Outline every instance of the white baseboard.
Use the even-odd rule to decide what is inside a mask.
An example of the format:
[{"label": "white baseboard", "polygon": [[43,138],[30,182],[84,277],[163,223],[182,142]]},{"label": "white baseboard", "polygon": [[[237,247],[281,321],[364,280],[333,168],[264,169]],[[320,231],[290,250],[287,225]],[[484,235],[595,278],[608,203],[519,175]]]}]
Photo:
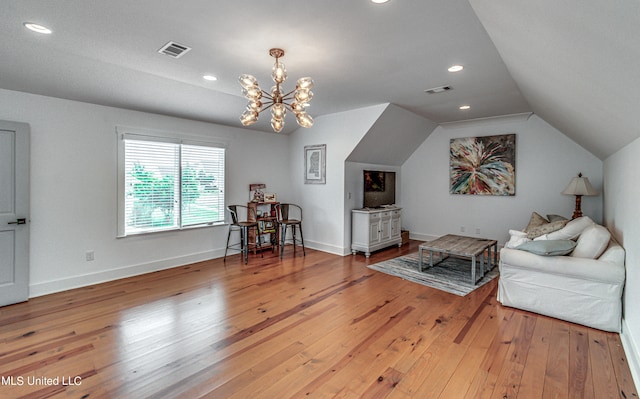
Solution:
[{"label": "white baseboard", "polygon": [[[202,261],[224,257],[224,248],[221,249],[213,250],[176,257],[163,259],[141,264],[127,266],[114,269],[64,278],[30,285],[29,297],[32,298],[101,283],[172,268]],[[337,246],[311,241],[305,241],[305,247],[342,256],[350,254],[350,250]]]},{"label": "white baseboard", "polygon": [[183,256],[158,260],[142,264],[132,265],[119,268],[49,281],[30,285],[30,290],[29,297],[31,298],[82,287],[134,276],[171,268],[216,258],[224,256],[224,249],[218,249],[204,252],[191,254]]},{"label": "white baseboard", "polygon": [[622,332],[620,336],[622,344],[632,376],[634,383],[636,387],[640,387],[640,365],[639,361],[640,357],[640,351],[638,350],[638,346],[631,335],[627,332],[629,329],[627,325],[625,320],[623,318],[622,323]]},{"label": "white baseboard", "polygon": [[345,248],[338,246],[319,242],[313,241],[305,240],[305,247],[337,255],[344,256],[351,253],[350,248]]}]

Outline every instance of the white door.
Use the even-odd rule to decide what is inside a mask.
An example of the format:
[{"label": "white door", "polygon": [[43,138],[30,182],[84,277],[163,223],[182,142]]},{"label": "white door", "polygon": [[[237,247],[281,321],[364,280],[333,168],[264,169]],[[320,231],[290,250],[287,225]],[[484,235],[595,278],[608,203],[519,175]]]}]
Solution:
[{"label": "white door", "polygon": [[30,132],[29,125],[22,123],[0,121],[0,306],[21,302],[28,299],[29,289],[29,166],[29,138]]}]

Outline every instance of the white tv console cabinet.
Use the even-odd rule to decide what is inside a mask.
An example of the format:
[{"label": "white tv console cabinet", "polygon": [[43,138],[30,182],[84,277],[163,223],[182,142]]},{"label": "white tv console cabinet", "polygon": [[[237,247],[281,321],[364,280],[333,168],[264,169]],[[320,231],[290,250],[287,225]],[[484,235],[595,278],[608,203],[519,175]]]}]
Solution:
[{"label": "white tv console cabinet", "polygon": [[401,229],[401,208],[393,207],[386,207],[384,208],[365,208],[352,210],[352,238],[351,249],[353,256],[359,251],[364,252],[367,259],[373,251],[395,245],[402,246]]}]

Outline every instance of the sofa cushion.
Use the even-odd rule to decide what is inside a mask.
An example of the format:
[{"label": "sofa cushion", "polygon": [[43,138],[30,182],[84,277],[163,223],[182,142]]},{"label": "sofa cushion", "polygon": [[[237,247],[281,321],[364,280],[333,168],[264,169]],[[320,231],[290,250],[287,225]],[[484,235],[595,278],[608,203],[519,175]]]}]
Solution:
[{"label": "sofa cushion", "polygon": [[617,243],[612,237],[609,243],[607,249],[603,253],[597,260],[602,261],[608,262],[619,265],[625,265],[625,252],[624,248]]},{"label": "sofa cushion", "polygon": [[572,220],[567,223],[564,227],[559,230],[537,237],[536,240],[547,240],[570,239],[574,239],[578,238],[584,229],[594,224],[593,220],[587,216],[583,216]]},{"label": "sofa cushion", "polygon": [[611,236],[608,230],[604,227],[593,223],[592,225],[584,229],[578,238],[576,247],[572,254],[573,257],[596,259],[605,251],[609,243]]},{"label": "sofa cushion", "polygon": [[544,224],[531,228],[527,233],[527,238],[533,239],[543,235],[551,233],[559,230],[566,226],[569,220],[560,220],[558,221],[552,222]]},{"label": "sofa cushion", "polygon": [[509,241],[505,243],[504,247],[509,248],[515,248],[523,243],[532,240],[527,237],[527,233],[521,231],[513,230],[509,230],[510,237]]},{"label": "sofa cushion", "polygon": [[531,215],[529,222],[527,226],[523,231],[527,233],[534,228],[535,228],[541,225],[549,223],[549,221],[534,211]]},{"label": "sofa cushion", "polygon": [[576,246],[576,242],[569,240],[542,240],[538,241],[529,241],[519,245],[516,249],[525,251],[544,256],[555,256],[566,255],[572,252]]},{"label": "sofa cushion", "polygon": [[559,215],[551,214],[547,214],[547,219],[551,222],[566,220],[568,221],[568,219],[563,216]]}]

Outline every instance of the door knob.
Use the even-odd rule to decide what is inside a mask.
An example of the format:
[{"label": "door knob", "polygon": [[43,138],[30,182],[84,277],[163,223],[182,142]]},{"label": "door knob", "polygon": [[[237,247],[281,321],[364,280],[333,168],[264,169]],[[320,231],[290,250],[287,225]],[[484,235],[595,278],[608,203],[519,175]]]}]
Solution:
[{"label": "door knob", "polygon": [[20,218],[13,222],[8,222],[8,224],[18,224],[16,225],[26,224],[26,218]]}]

